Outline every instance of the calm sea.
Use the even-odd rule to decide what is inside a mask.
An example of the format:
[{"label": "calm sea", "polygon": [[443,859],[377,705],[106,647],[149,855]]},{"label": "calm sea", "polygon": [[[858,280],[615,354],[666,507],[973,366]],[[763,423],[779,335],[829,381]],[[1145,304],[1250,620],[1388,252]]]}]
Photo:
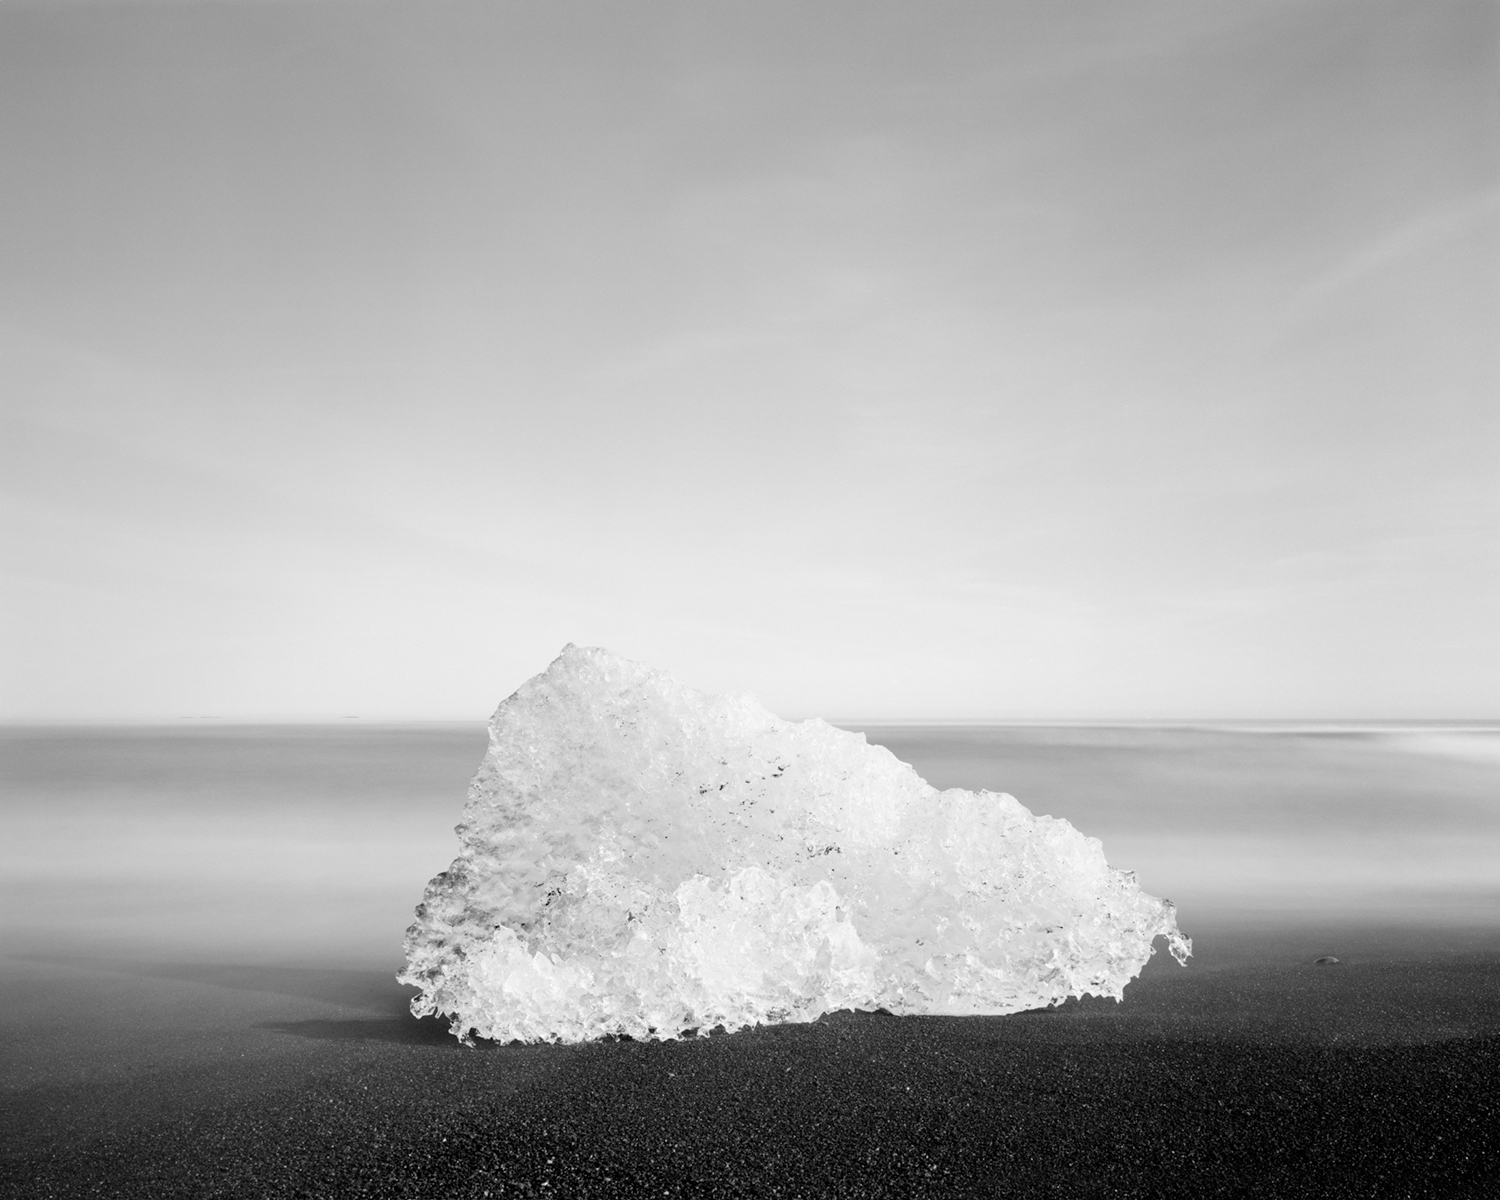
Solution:
[{"label": "calm sea", "polygon": [[[450,862],[466,786],[486,747],[482,726],[336,726],[0,729],[0,936],[9,952],[118,955],[397,968],[404,929],[426,881]],[[1236,922],[1359,920],[1500,927],[1500,725],[1129,727],[1073,726],[863,727],[935,785],[1009,791],[1035,812],[1061,816],[1101,840],[1112,865],[1135,870],[1147,891],[1175,900],[1189,935]]]}]

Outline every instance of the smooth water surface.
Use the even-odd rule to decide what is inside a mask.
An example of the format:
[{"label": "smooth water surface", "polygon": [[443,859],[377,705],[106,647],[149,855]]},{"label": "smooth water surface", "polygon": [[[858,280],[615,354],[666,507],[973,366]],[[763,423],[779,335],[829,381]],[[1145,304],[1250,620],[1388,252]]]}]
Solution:
[{"label": "smooth water surface", "polygon": [[[397,969],[404,931],[427,880],[452,860],[466,787],[485,750],[484,728],[476,726],[343,727],[13,728],[0,731],[0,898],[5,949],[13,954],[149,956],[224,962],[274,962]],[[1227,922],[1370,920],[1377,923],[1500,925],[1500,727],[867,726],[865,733],[911,763],[935,786],[1009,791],[1035,812],[1061,816],[1102,841],[1111,864],[1136,871],[1147,891],[1177,901],[1182,928],[1191,936]]]},{"label": "smooth water surface", "polygon": [[0,732],[0,786],[5,834],[0,840],[0,888],[5,946],[37,953],[151,955],[209,960],[400,966],[402,936],[427,880],[452,861],[466,787],[486,749],[483,726],[334,726],[9,729]]},{"label": "smooth water surface", "polygon": [[1500,925],[1500,725],[1473,725],[1043,726],[866,728],[867,735],[914,765],[933,786],[1007,790],[1035,813],[1060,816],[1102,842],[1111,865],[1136,871],[1146,891],[1176,901],[1184,931],[1208,923],[1316,922],[1334,919],[1371,923]]}]

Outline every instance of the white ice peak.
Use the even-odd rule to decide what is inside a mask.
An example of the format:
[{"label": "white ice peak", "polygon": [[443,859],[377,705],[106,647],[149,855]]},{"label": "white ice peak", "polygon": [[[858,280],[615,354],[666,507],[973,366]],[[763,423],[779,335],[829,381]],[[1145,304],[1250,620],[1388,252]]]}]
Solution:
[{"label": "white ice peak", "polygon": [[1162,934],[1181,963],[1192,947],[1177,929],[1173,905],[1142,893],[1132,875],[1108,867],[1099,844],[1059,818],[1035,817],[1008,794],[934,789],[887,750],[819,720],[783,722],[749,697],[705,695],[605,650],[572,646],[500,705],[490,723],[490,748],[468,792],[457,860],[430,883],[406,939],[407,967],[400,980],[423,990],[411,1003],[417,1015],[448,1014],[459,1037],[577,1041],[613,1034],[670,1039],[691,1030],[816,1019],[832,1009],[883,1007],[895,1013],[1000,1014],[1045,1006],[1082,993],[1120,998]]}]

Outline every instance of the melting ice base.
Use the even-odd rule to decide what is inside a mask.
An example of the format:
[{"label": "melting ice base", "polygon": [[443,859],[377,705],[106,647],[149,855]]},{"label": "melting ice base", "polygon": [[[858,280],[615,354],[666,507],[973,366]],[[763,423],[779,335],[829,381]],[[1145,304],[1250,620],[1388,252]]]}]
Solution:
[{"label": "melting ice base", "polygon": [[411,1004],[416,1015],[447,1014],[460,1038],[580,1041],[607,1035],[665,1038],[763,1023],[810,1021],[831,1010],[883,1008],[898,1014],[1001,1014],[1051,1005],[1084,993],[1120,999],[1163,935],[1180,963],[1191,953],[1170,903],[1142,893],[1132,874],[1109,868],[1099,843],[1058,818],[1034,816],[1008,794],[934,789],[888,751],[819,720],[784,722],[747,697],[705,695],[605,650],[571,647],[501,705],[490,722],[490,749],[468,792],[457,860],[430,883],[406,939],[407,968],[398,979],[422,990]]}]

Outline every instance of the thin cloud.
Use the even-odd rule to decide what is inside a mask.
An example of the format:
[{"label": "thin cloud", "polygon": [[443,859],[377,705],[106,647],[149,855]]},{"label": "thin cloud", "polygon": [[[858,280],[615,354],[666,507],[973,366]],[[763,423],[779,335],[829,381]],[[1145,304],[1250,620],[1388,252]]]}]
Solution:
[{"label": "thin cloud", "polygon": [[1331,269],[1323,272],[1304,285],[1288,307],[1288,316],[1298,318],[1307,315],[1387,269],[1413,257],[1459,239],[1475,237],[1482,226],[1500,214],[1500,188],[1494,188],[1446,205],[1439,206],[1401,223],[1361,245]]}]

